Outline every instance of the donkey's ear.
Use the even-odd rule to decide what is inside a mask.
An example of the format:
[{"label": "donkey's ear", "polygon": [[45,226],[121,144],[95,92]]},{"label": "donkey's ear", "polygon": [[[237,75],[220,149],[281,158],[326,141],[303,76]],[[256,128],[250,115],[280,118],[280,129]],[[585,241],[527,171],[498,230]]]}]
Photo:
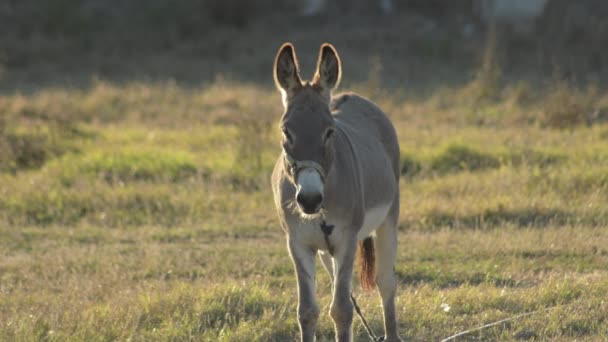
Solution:
[{"label": "donkey's ear", "polygon": [[316,72],[313,79],[313,84],[317,85],[324,91],[330,91],[336,88],[339,84],[341,77],[341,64],[340,59],[335,49],[331,44],[326,43],[321,46],[318,59]]},{"label": "donkey's ear", "polygon": [[289,98],[293,96],[296,90],[300,89],[302,85],[297,59],[293,45],[290,43],[285,43],[280,48],[276,56],[274,66],[274,75],[275,85]]}]

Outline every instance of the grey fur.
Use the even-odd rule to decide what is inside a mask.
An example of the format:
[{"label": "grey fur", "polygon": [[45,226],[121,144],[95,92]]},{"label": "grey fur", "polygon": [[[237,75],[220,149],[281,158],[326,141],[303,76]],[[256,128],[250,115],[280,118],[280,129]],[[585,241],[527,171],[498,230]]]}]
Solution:
[{"label": "grey fur", "polygon": [[[386,341],[399,341],[395,308],[396,279],[394,271],[397,243],[396,237],[399,212],[399,147],[395,129],[385,114],[373,102],[354,94],[344,94],[333,99],[325,84],[338,84],[340,75],[340,62],[334,48],[328,44],[322,45],[318,65],[315,80],[311,83],[302,81],[287,90],[282,84],[288,84],[280,79],[281,68],[286,68],[299,74],[293,46],[286,44],[278,51],[277,61],[281,55],[281,63],[275,63],[275,80],[285,99],[286,111],[280,123],[293,137],[283,139],[283,150],[276,162],[272,176],[272,186],[275,204],[281,225],[287,236],[288,247],[296,271],[299,298],[298,311],[302,341],[313,341],[319,310],[315,297],[315,253],[329,250],[319,226],[321,216],[336,227],[328,239],[334,250],[333,258],[323,254],[322,260],[332,279],[333,300],[329,311],[334,323],[337,341],[352,341],[353,308],[350,299],[352,274],[358,239],[358,235],[364,226],[372,225],[378,246],[376,254],[376,280],[383,302]],[[285,153],[296,160],[311,160],[325,170],[322,214],[304,215],[295,204],[296,188],[294,183],[297,176],[292,174]],[[320,70],[325,65],[334,65],[333,57],[338,62],[338,70]],[[294,59],[293,65],[285,64],[285,48]],[[329,129],[334,129],[333,138],[323,141],[322,136]],[[333,63],[322,61],[327,54]]]}]

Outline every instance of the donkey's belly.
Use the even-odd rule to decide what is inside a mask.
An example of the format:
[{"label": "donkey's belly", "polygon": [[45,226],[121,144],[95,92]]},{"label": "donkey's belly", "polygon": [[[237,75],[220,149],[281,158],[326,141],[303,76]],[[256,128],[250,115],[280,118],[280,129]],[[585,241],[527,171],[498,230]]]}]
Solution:
[{"label": "donkey's belly", "polygon": [[391,206],[391,202],[379,207],[371,208],[366,210],[364,218],[364,222],[360,231],[358,232],[357,237],[360,241],[370,236],[373,232],[376,229],[384,222],[387,216],[389,210]]}]

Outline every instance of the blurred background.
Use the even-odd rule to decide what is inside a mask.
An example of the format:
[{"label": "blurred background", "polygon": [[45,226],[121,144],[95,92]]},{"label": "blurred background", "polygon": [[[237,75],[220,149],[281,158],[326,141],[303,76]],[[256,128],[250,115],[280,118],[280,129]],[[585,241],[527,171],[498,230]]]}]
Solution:
[{"label": "blurred background", "polygon": [[[401,211],[397,271],[400,295],[397,302],[402,336],[417,341],[438,340],[474,326],[557,305],[555,310],[482,331],[468,340],[603,340],[607,335],[608,247],[608,2],[604,0],[280,0],[239,1],[235,0],[1,0],[0,5],[0,340],[162,340],[291,341],[297,333],[294,277],[273,206],[268,177],[280,151],[278,123],[283,109],[272,79],[272,66],[277,50],[284,41],[294,42],[304,78],[312,77],[320,44],[328,41],[336,47],[343,64],[342,91],[353,90],[377,102],[395,124],[401,144]],[[328,278],[321,270],[318,279],[321,314],[318,338],[331,341],[334,332],[327,313],[330,300]],[[375,332],[383,325],[376,295],[356,294]],[[357,341],[366,338],[361,326],[355,324]]]},{"label": "blurred background", "polygon": [[[383,65],[378,76],[387,87],[398,87],[418,92],[465,83],[479,67],[488,44],[495,44],[497,62],[501,69],[502,82],[529,81],[536,87],[557,76],[581,83],[593,82],[599,85],[606,83],[605,49],[608,32],[606,21],[608,6],[601,0],[568,1],[564,0],[526,1],[467,0],[455,2],[436,0],[394,0],[391,12],[381,11],[381,1],[365,0],[303,0],[261,1],[213,0],[154,1],[81,0],[19,1],[5,0],[0,7],[2,86],[4,90],[23,89],[52,85],[84,85],[93,78],[123,81],[144,78],[154,80],[172,79],[181,84],[199,84],[212,81],[217,75],[268,86],[270,65],[276,49],[284,41],[295,42],[306,71],[311,74],[317,48],[321,42],[330,41],[345,55],[344,61],[348,76],[345,81],[354,82],[364,80],[372,63]],[[493,21],[497,23],[496,42],[488,42],[488,29]],[[311,3],[321,3],[311,15]]]}]

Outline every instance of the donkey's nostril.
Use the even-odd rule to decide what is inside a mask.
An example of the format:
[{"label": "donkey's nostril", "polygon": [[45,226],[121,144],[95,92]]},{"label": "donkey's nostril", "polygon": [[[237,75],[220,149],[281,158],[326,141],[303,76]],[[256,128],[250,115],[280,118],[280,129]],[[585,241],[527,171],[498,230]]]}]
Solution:
[{"label": "donkey's nostril", "polygon": [[304,212],[308,214],[315,213],[319,210],[320,205],[323,199],[323,195],[320,193],[315,193],[309,194],[297,193],[296,200],[301,207],[304,211]]},{"label": "donkey's nostril", "polygon": [[321,201],[322,203],[323,198],[322,194],[318,193],[312,195],[311,198],[310,202],[316,206],[320,205]]}]

